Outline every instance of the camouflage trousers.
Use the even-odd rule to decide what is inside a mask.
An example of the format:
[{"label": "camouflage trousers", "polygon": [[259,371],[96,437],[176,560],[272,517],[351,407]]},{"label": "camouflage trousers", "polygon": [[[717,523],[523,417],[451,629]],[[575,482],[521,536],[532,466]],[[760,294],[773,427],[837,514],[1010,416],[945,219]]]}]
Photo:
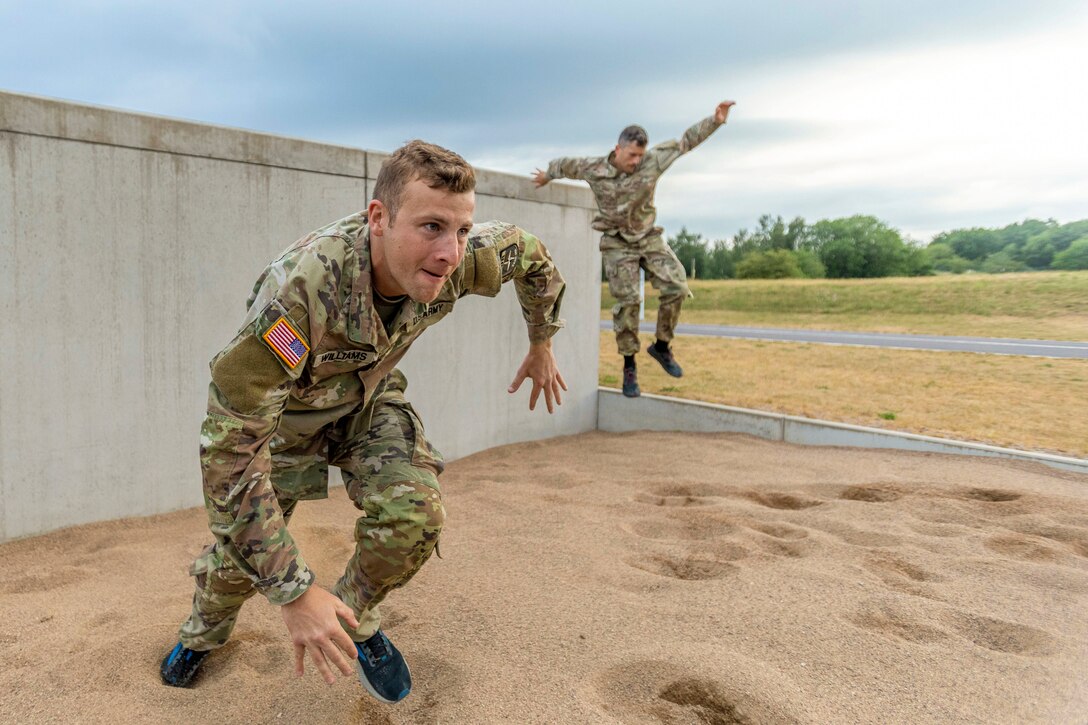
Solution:
[{"label": "camouflage trousers", "polygon": [[[364,641],[380,628],[379,604],[391,589],[404,585],[428,559],[435,548],[445,517],[437,477],[445,467],[440,453],[425,438],[422,423],[404,396],[406,380],[396,369],[385,380],[371,404],[313,436],[295,436],[282,424],[273,441],[271,478],[286,525],[300,500],[327,497],[328,464],[339,467],[349,496],[361,513],[354,526],[355,551],[332,591],[353,610],[359,622],[358,629],[345,628],[354,641]],[[208,546],[189,568],[196,581],[191,615],[180,629],[180,642],[192,650],[209,650],[223,645],[228,639],[244,602],[256,592],[253,581],[233,563],[232,558],[219,542]]]},{"label": "camouflage trousers", "polygon": [[666,342],[672,341],[684,299],[692,295],[688,287],[684,268],[671,249],[659,234],[652,234],[636,242],[630,242],[608,235],[603,236],[600,245],[605,273],[611,294],[618,302],[612,309],[614,330],[620,355],[634,355],[639,351],[638,328],[638,314],[640,303],[639,268],[645,269],[648,280],[659,293],[659,306],[657,316],[656,337]]}]

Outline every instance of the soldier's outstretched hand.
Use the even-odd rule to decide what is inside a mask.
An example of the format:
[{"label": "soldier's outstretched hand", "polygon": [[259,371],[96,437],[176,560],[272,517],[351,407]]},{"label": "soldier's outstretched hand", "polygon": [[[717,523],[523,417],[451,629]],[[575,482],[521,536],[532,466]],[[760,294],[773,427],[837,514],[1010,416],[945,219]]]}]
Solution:
[{"label": "soldier's outstretched hand", "polygon": [[736,103],[733,101],[727,100],[719,103],[715,110],[714,117],[716,122],[720,124],[725,123],[730,109]]},{"label": "soldier's outstretched hand", "polygon": [[541,187],[547,184],[551,180],[545,171],[539,169],[535,169],[531,177],[536,187]]},{"label": "soldier's outstretched hand", "polygon": [[533,379],[533,386],[530,397],[529,410],[534,410],[540,394],[543,390],[548,412],[553,414],[555,405],[561,405],[561,390],[566,391],[567,387],[552,352],[550,339],[543,342],[531,344],[529,351],[518,370],[508,390],[511,394],[515,393],[527,377]]},{"label": "soldier's outstretched hand", "polygon": [[353,660],[358,654],[351,639],[340,625],[338,619],[342,620],[354,629],[359,626],[353,611],[335,595],[315,585],[306,590],[300,597],[281,607],[281,613],[290,634],[295,653],[295,676],[302,676],[304,668],[304,659],[307,652],[323,679],[330,685],[335,682],[334,668],[346,675],[353,674]]}]

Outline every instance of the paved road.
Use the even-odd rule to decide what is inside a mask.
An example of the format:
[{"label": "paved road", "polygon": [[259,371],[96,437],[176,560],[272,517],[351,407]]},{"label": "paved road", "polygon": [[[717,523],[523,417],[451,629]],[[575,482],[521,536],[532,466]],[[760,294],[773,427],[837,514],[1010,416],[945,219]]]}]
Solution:
[{"label": "paved road", "polygon": [[[783,341],[942,351],[960,351],[982,353],[1047,357],[1088,359],[1088,342],[1036,340],[871,333],[704,325],[681,323],[677,328],[677,334]],[[656,325],[652,322],[641,322],[640,331],[653,333]],[[611,330],[612,322],[601,320],[601,330]]]}]

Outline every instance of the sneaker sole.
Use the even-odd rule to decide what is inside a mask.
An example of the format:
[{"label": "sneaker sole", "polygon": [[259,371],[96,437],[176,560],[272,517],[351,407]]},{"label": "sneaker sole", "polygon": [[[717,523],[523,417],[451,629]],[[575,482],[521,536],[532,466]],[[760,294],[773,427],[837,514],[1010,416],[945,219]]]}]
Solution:
[{"label": "sneaker sole", "polygon": [[[355,659],[354,665],[359,681],[370,695],[379,701],[386,704],[395,704],[403,700],[410,694],[410,690],[397,700],[390,700],[378,694],[368,681],[357,658]],[[406,661],[405,667],[410,679],[411,677],[410,669]]]}]

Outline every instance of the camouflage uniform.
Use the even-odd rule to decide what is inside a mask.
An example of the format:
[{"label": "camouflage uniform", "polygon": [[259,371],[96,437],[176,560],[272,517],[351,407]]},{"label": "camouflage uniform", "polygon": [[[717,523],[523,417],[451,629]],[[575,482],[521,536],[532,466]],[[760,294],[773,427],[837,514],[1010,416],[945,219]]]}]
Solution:
[{"label": "camouflage uniform", "polygon": [[592,226],[603,233],[600,244],[605,272],[611,293],[617,302],[612,311],[618,348],[621,355],[632,355],[638,352],[639,267],[645,269],[650,282],[660,293],[656,337],[667,342],[672,340],[683,300],[691,295],[683,266],[662,237],[663,228],[654,225],[657,214],[652,199],[658,179],[672,163],[706,139],[720,126],[711,115],[690,127],[679,140],[666,141],[649,149],[637,169],[628,175],[611,164],[612,156],[589,158],[559,158],[549,163],[546,173],[550,179],[570,178],[587,181],[595,195],[599,209]]},{"label": "camouflage uniform", "polygon": [[404,395],[407,380],[395,366],[418,335],[449,313],[458,299],[469,294],[496,296],[502,283],[513,279],[531,342],[545,341],[562,326],[558,313],[565,285],[540,240],[512,225],[493,221],[473,227],[464,260],[431,304],[405,300],[387,332],[373,305],[369,231],[365,211],[322,228],[295,243],[259,277],[247,305],[249,313],[237,337],[212,360],[208,414],[202,427],[200,452],[206,508],[215,542],[198,557],[189,571],[197,579],[192,614],[179,630],[182,644],[192,650],[209,650],[226,643],[242,603],[257,590],[278,606],[299,597],[315,580],[286,526],[298,500],[326,498],[328,465],[340,467],[349,496],[362,513],[355,526],[356,551],[332,591],[355,611],[361,626],[348,634],[362,642],[380,627],[378,604],[391,588],[403,585],[432,554],[445,517],[437,477],[443,469],[442,457],[425,438],[422,424]]}]

